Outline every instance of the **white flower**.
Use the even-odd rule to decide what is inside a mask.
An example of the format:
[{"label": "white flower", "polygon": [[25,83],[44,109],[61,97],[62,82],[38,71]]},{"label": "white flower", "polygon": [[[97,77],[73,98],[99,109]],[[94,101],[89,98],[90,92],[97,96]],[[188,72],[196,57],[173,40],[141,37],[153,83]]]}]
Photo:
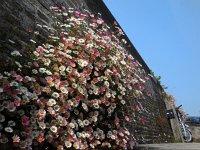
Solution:
[{"label": "white flower", "polygon": [[82,95],[84,92],[83,88],[79,86],[78,89],[78,90]]},{"label": "white flower", "polygon": [[63,71],[60,71],[60,73],[63,77],[64,76],[67,74]]},{"label": "white flower", "polygon": [[111,137],[110,138],[114,140],[116,138],[115,135],[111,135]]},{"label": "white flower", "polygon": [[85,111],[88,111],[88,106],[84,103],[82,103],[82,106]]},{"label": "white flower", "polygon": [[50,49],[49,52],[54,53],[54,49]]},{"label": "white flower", "polygon": [[33,54],[38,57],[40,54],[36,51],[34,51]]},{"label": "white flower", "polygon": [[51,71],[47,70],[46,71],[47,76],[48,75],[52,75]]},{"label": "white flower", "polygon": [[89,121],[88,120],[84,120],[83,123],[86,127],[87,126],[89,125]]},{"label": "white flower", "polygon": [[124,105],[126,103],[125,100],[121,100],[120,102]]},{"label": "white flower", "polygon": [[77,88],[77,84],[75,83],[73,83],[72,86],[73,88]]},{"label": "white flower", "polygon": [[55,126],[51,126],[50,129],[53,133],[56,133],[57,131],[57,127]]},{"label": "white flower", "polygon": [[75,128],[75,124],[73,123],[69,123],[69,125],[71,128]]},{"label": "white flower", "polygon": [[27,76],[25,76],[25,79],[29,81],[31,81],[31,77]]},{"label": "white flower", "polygon": [[54,91],[52,95],[54,98],[58,98],[59,97],[59,93],[55,92]]},{"label": "white flower", "polygon": [[66,67],[62,65],[62,66],[59,67],[60,72],[61,71],[65,71]]},{"label": "white flower", "polygon": [[68,149],[69,148],[72,146],[72,143],[68,141],[65,141],[65,145]]},{"label": "white flower", "polygon": [[39,126],[41,129],[45,129],[46,128],[46,124],[43,122],[38,122]]},{"label": "white flower", "polygon": [[122,61],[119,62],[123,65],[126,65],[126,63],[124,60]]},{"label": "white flower", "polygon": [[47,103],[48,106],[52,106],[56,104],[56,103],[55,99],[49,99]]},{"label": "white flower", "polygon": [[106,92],[106,97],[109,98],[111,97],[111,94],[108,92]]},{"label": "white flower", "polygon": [[39,72],[35,69],[33,69],[32,72],[33,74],[37,74]]},{"label": "white flower", "polygon": [[46,71],[46,69],[44,68],[39,68],[39,72],[41,73],[45,73]]},{"label": "white flower", "polygon": [[54,108],[55,111],[59,111],[60,110],[60,106],[59,105],[55,105]]},{"label": "white flower", "polygon": [[11,127],[5,127],[5,131],[10,133],[14,131],[13,130]]},{"label": "white flower", "polygon": [[77,40],[80,42],[78,43],[82,43],[81,44],[85,42],[85,41],[86,40],[82,39]]},{"label": "white flower", "polygon": [[16,86],[17,87],[19,85],[18,82],[14,81],[13,80],[10,84],[10,86]]},{"label": "white flower", "polygon": [[84,67],[88,65],[88,62],[86,60],[80,59],[78,61],[79,66]]},{"label": "white flower", "polygon": [[106,87],[109,87],[109,82],[107,81],[105,81],[104,84]]},{"label": "white flower", "polygon": [[85,46],[88,48],[92,48],[93,46],[93,44],[91,43],[89,43]]},{"label": "white flower", "polygon": [[68,90],[64,87],[61,87],[60,89],[62,93],[68,94]]}]

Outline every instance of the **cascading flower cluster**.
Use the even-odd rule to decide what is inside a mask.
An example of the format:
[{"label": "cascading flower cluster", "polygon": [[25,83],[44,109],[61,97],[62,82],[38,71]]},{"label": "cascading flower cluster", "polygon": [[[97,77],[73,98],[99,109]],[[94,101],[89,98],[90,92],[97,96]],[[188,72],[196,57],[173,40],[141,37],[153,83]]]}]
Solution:
[{"label": "cascading flower cluster", "polygon": [[[142,72],[141,65],[125,50],[126,41],[120,38],[123,32],[116,24],[112,30],[103,20],[100,15],[96,16],[92,14],[87,10],[83,13],[72,9],[66,10],[63,8],[51,7],[56,19],[54,27],[48,38],[48,41],[37,46],[33,51],[28,62],[20,65],[20,61],[16,61],[16,69],[3,72],[0,76],[0,82],[1,86],[0,91],[0,143],[4,144],[7,143],[16,147],[30,149],[34,146],[43,146],[54,147],[59,150],[68,149],[104,149],[102,148],[121,149],[128,148],[130,134],[125,125],[129,118],[124,112],[126,108],[127,103],[130,99],[129,94],[131,93],[135,99],[139,98],[143,96],[144,85],[145,79],[140,78]],[[10,54],[17,57],[23,56],[17,51],[14,51]],[[51,29],[50,27],[44,26],[38,24],[39,27]],[[34,44],[38,41],[31,40]]]}]

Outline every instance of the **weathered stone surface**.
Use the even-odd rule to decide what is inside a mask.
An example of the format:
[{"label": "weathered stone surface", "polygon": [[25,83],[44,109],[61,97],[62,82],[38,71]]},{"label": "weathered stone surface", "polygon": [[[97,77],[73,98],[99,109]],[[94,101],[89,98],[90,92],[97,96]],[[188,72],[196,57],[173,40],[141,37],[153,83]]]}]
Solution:
[{"label": "weathered stone surface", "polygon": [[200,142],[200,125],[190,124],[189,125],[190,129],[191,129],[193,140],[193,142]]}]

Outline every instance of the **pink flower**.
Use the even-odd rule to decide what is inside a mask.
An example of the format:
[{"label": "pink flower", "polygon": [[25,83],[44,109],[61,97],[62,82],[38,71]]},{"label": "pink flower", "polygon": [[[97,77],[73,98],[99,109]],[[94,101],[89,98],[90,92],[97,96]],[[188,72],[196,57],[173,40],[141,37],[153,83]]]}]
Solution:
[{"label": "pink flower", "polygon": [[77,18],[78,17],[80,16],[80,12],[79,11],[75,11],[74,14]]},{"label": "pink flower", "polygon": [[20,101],[16,100],[14,100],[14,103],[16,107],[19,107],[21,105]]},{"label": "pink flower", "polygon": [[22,125],[24,126],[28,126],[30,124],[30,120],[29,117],[28,117],[24,115],[22,118]]},{"label": "pink flower", "polygon": [[39,67],[39,64],[37,62],[33,62],[33,64],[35,67]]}]

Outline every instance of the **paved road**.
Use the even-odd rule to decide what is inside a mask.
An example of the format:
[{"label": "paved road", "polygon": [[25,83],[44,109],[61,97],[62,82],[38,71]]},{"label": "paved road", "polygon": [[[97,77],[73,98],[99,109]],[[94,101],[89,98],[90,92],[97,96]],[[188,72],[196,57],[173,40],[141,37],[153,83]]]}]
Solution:
[{"label": "paved road", "polygon": [[148,144],[144,145],[146,144],[138,145],[138,146],[136,150],[200,150],[200,143],[165,143],[163,144]]}]

